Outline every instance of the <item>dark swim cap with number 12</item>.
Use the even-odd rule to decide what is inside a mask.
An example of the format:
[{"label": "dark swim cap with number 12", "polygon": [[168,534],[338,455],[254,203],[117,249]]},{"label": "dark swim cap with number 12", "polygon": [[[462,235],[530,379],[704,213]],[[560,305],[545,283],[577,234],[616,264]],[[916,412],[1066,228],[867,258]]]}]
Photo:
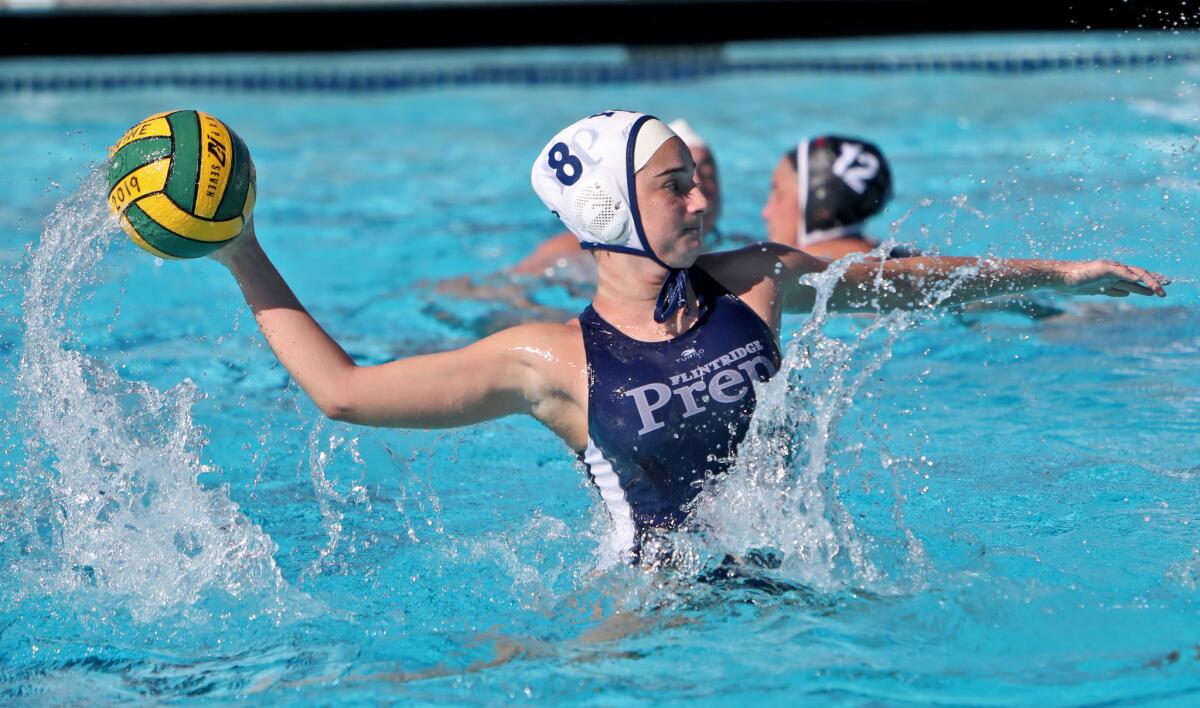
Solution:
[{"label": "dark swim cap with number 12", "polygon": [[802,141],[798,146],[796,157],[801,202],[804,217],[800,237],[801,243],[832,237],[860,233],[864,221],[883,209],[892,196],[892,178],[889,164],[878,147],[869,142],[841,136],[825,135]]}]

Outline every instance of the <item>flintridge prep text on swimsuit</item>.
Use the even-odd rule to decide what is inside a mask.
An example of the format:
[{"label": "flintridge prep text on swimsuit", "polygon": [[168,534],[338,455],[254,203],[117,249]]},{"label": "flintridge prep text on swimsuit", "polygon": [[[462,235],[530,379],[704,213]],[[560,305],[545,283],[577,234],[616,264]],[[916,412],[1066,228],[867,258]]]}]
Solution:
[{"label": "flintridge prep text on swimsuit", "polygon": [[[669,377],[670,385],[663,383],[649,383],[624,392],[625,398],[633,398],[641,421],[640,436],[664,427],[654,414],[677,398],[684,407],[683,419],[707,410],[706,404],[713,401],[726,405],[733,404],[744,398],[754,380],[765,381],[777,372],[771,359],[761,354],[765,348],[761,340],[754,340],[689,371]],[[698,402],[695,394],[707,392],[708,400]]]}]

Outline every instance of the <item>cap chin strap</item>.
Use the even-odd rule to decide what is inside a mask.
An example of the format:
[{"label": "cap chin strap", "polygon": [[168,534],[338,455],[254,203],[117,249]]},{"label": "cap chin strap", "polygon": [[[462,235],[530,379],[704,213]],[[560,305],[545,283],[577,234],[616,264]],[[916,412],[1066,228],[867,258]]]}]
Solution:
[{"label": "cap chin strap", "polygon": [[662,261],[648,248],[644,251],[617,246],[584,242],[580,245],[586,250],[603,250],[648,258],[667,270],[667,276],[657,296],[653,316],[656,322],[665,323],[677,309],[681,309],[687,314],[691,314],[691,308],[687,298],[688,286],[690,282],[689,270],[674,268]]},{"label": "cap chin strap", "polygon": [[688,286],[690,282],[687,269],[669,269],[667,278],[662,287],[657,298],[653,315],[656,322],[665,323],[677,309],[682,309],[685,314],[691,314],[691,308],[687,299]]}]

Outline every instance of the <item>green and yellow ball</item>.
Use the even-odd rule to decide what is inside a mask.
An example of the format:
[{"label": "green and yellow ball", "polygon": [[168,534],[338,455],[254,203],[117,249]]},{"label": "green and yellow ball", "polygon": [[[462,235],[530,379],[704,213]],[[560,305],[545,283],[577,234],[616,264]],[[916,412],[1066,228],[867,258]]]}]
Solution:
[{"label": "green and yellow ball", "polygon": [[124,230],[138,246],[157,256],[174,259],[195,258],[209,254],[240,235],[250,217],[255,201],[255,168],[245,143],[224,123],[210,114],[191,110],[179,110],[152,115],[128,130],[109,151],[108,172],[108,204],[120,218]]}]

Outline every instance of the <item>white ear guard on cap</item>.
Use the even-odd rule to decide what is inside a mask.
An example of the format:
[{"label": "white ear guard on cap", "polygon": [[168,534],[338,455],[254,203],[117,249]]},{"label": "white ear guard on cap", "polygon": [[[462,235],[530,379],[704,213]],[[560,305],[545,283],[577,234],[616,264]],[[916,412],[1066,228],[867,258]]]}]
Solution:
[{"label": "white ear guard on cap", "polygon": [[621,243],[628,239],[629,212],[627,206],[609,192],[600,180],[592,180],[575,191],[571,204],[574,219],[584,233],[575,235],[590,237],[599,243],[608,244]]},{"label": "white ear guard on cap", "polygon": [[645,240],[638,217],[633,177],[662,144],[675,135],[665,124],[651,116],[634,112],[613,110],[602,112],[573,123],[553,137],[540,152],[532,167],[531,180],[534,190],[546,205],[580,241],[582,247],[612,250],[648,256],[658,261]]}]

